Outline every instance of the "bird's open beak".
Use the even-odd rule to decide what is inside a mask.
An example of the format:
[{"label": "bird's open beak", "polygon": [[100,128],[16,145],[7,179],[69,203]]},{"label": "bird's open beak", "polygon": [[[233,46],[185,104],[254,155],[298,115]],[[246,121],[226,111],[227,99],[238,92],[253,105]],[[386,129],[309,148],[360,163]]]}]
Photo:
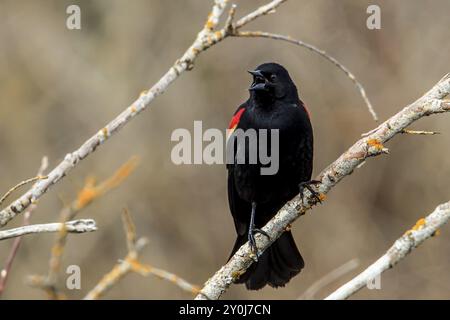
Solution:
[{"label": "bird's open beak", "polygon": [[251,91],[267,91],[268,89],[266,85],[267,84],[267,80],[261,72],[262,71],[256,70],[252,71],[248,71],[254,78],[253,82],[249,89]]}]

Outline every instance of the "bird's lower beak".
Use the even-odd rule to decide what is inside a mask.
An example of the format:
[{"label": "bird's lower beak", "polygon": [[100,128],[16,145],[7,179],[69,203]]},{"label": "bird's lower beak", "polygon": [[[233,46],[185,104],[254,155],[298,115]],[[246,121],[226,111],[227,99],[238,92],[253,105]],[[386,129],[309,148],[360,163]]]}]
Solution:
[{"label": "bird's lower beak", "polygon": [[265,83],[254,83],[250,86],[249,90],[252,91],[267,91],[267,87],[266,87]]},{"label": "bird's lower beak", "polygon": [[267,91],[268,89],[266,85],[267,83],[267,81],[263,74],[259,70],[255,70],[253,71],[247,71],[254,76],[254,80],[252,84],[249,89],[251,91]]}]

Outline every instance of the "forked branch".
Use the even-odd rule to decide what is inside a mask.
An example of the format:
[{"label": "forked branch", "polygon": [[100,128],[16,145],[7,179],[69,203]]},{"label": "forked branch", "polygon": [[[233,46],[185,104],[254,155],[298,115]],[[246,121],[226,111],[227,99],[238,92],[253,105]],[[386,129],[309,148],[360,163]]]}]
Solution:
[{"label": "forked branch", "polygon": [[136,233],[135,226],[128,211],[124,210],[122,216],[126,237],[128,252],[127,256],[116,264],[111,271],[107,273],[91,291],[85,296],[84,300],[92,300],[99,299],[129,273],[135,272],[143,276],[153,275],[161,279],[163,279],[173,283],[182,289],[191,293],[196,294],[199,292],[199,288],[196,286],[170,272],[148,265],[142,264],[138,259],[141,251],[147,243],[147,238],[137,238]]}]

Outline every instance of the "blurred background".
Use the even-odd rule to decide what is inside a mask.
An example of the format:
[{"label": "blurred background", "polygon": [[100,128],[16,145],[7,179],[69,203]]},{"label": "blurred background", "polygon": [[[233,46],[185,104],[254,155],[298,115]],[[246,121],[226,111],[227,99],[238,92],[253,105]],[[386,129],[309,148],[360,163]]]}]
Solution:
[{"label": "blurred background", "polygon": [[[71,300],[83,297],[115,263],[126,255],[126,244],[120,214],[126,206],[135,220],[138,234],[150,239],[140,261],[171,271],[199,286],[225,263],[236,237],[226,195],[226,170],[224,165],[174,165],[170,159],[172,131],[178,127],[192,130],[194,120],[203,120],[203,128],[226,128],[233,112],[248,96],[250,77],[246,71],[263,62],[276,61],[287,67],[298,86],[301,98],[309,107],[315,132],[315,175],[332,162],[364,133],[376,126],[352,82],[327,61],[304,49],[274,40],[230,38],[200,55],[193,70],[184,74],[142,114],[82,163],[40,200],[32,219],[33,224],[58,221],[62,207],[73,200],[89,175],[105,180],[134,154],[142,159],[135,172],[117,188],[82,211],[78,217],[95,219],[100,229],[93,233],[69,236],[62,268],[75,264],[80,266],[82,274],[81,290],[65,290],[65,273],[61,274],[58,286]],[[0,195],[20,181],[35,175],[43,155],[48,155],[52,168],[123,110],[144,90],[157,81],[192,42],[210,10],[212,1],[201,0],[175,1],[152,0],[40,1],[0,0]],[[438,136],[401,135],[387,144],[391,153],[369,161],[330,192],[325,202],[297,221],[292,228],[307,267],[284,288],[276,290],[268,287],[256,292],[247,292],[242,285],[233,287],[223,296],[227,299],[297,299],[316,281],[337,267],[355,258],[361,262],[358,268],[320,290],[315,297],[321,299],[381,256],[399,236],[450,196],[450,135],[448,114],[421,120],[410,129],[442,131]],[[274,14],[259,19],[245,28],[287,34],[319,46],[347,66],[363,84],[380,117],[383,121],[430,89],[449,70],[449,0],[400,0],[396,1],[306,0],[285,2]],[[429,240],[395,268],[382,275],[381,290],[362,289],[353,299],[450,299],[450,230],[446,226],[440,236]],[[29,287],[24,280],[28,274],[46,274],[55,234],[26,235],[15,261],[2,299],[45,299],[46,295],[40,290]],[[103,297],[109,299],[188,299],[193,296],[170,283],[156,278],[130,274]],[[66,29],[66,7],[77,3],[81,8],[82,30]],[[381,6],[381,30],[368,30],[366,9],[371,3]],[[239,17],[267,1],[237,1]],[[5,261],[13,240],[0,242],[0,265]],[[21,216],[8,224],[7,228],[21,225]],[[26,190],[13,194],[12,200]]]}]

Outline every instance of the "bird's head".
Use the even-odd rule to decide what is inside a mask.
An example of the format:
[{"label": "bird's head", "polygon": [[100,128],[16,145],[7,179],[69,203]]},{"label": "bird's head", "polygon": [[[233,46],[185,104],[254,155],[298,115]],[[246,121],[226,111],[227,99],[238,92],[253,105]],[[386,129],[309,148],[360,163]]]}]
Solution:
[{"label": "bird's head", "polygon": [[272,103],[277,100],[282,100],[288,102],[296,102],[298,99],[297,89],[288,72],[284,67],[276,63],[265,63],[260,65],[254,70],[249,72],[253,77],[253,81],[249,89],[252,98],[253,98],[257,101],[265,103]]}]

